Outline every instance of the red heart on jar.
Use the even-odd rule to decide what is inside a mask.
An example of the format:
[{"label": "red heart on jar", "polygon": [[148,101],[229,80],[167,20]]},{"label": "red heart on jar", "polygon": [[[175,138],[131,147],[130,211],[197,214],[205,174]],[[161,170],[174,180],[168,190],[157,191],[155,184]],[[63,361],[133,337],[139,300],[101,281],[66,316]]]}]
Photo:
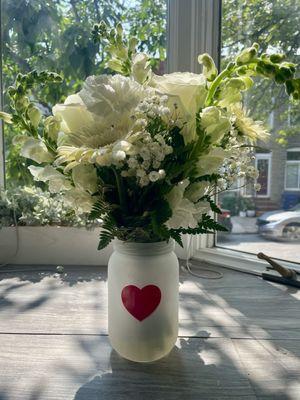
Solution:
[{"label": "red heart on jar", "polygon": [[124,306],[129,313],[135,318],[140,321],[144,320],[154,312],[160,303],[161,299],[161,292],[158,286],[153,285],[149,285],[145,286],[141,289],[134,285],[129,285],[124,287],[121,294],[122,301]]}]

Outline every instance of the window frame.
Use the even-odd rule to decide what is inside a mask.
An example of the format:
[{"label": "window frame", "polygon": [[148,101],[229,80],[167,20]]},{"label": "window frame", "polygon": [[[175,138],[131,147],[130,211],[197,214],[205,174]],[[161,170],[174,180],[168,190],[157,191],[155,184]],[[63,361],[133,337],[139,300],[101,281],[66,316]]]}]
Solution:
[{"label": "window frame", "polygon": [[[294,191],[292,192],[299,191],[300,191],[300,160],[290,160],[286,159],[285,170],[285,171],[284,190],[289,191]],[[298,187],[294,188],[288,187],[287,184],[287,169],[288,165],[297,165],[298,169]],[[289,152],[300,152],[300,148],[298,147],[294,148],[287,149],[287,155],[288,153]]]},{"label": "window frame", "polygon": [[272,169],[272,152],[268,152],[270,153],[256,153],[255,156],[255,166],[258,170],[258,160],[268,160],[268,180],[267,184],[268,186],[266,195],[262,195],[258,193],[257,193],[255,197],[260,198],[269,198],[270,196]]}]

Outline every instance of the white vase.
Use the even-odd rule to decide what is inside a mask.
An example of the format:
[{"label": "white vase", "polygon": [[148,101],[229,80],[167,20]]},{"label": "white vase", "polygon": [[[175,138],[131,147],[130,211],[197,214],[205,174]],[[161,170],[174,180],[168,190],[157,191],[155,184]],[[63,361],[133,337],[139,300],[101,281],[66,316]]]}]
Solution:
[{"label": "white vase", "polygon": [[150,362],[161,358],[169,353],[175,344],[178,334],[178,298],[179,276],[179,263],[174,251],[174,241],[151,243],[137,243],[114,241],[114,251],[110,258],[108,265],[108,328],[111,345],[121,356],[132,361],[141,362]]}]

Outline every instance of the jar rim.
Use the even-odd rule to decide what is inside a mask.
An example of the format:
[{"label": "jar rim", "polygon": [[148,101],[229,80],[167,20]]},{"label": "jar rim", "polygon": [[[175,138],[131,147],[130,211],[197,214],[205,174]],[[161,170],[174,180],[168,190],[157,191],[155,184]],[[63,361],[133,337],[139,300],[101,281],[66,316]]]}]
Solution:
[{"label": "jar rim", "polygon": [[116,238],[113,243],[113,247],[115,251],[125,254],[128,254],[140,256],[154,256],[160,254],[166,254],[174,251],[175,247],[175,242],[172,238],[168,241],[152,242],[134,242],[122,241]]}]

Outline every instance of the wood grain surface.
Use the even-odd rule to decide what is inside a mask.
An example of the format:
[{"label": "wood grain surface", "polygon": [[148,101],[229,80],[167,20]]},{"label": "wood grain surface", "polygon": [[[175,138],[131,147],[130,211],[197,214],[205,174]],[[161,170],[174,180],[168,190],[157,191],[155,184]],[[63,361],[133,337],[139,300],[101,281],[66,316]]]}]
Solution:
[{"label": "wood grain surface", "polygon": [[0,273],[0,400],[126,400],[157,400],[264,399],[300,399],[300,291],[264,281],[257,277],[218,267],[210,267],[221,272],[225,275],[221,280],[198,279],[182,271],[180,279],[180,331],[176,346],[167,357],[157,362],[148,364],[137,364],[122,359],[111,349],[107,335],[107,304],[106,267],[67,267],[63,275],[55,275],[55,267],[40,269],[28,266],[11,267],[11,273]]}]

